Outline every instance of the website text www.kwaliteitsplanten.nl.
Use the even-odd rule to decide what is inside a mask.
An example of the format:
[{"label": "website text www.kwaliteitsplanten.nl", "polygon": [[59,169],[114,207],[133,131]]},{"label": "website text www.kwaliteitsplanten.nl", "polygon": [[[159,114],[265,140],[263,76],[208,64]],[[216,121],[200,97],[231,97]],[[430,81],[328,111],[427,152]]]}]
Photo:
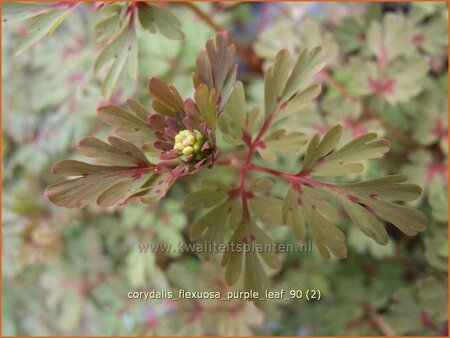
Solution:
[{"label": "website text www.kwaliteitsplanten.nl", "polygon": [[307,241],[303,243],[294,244],[290,243],[276,243],[266,244],[258,243],[254,241],[250,243],[220,243],[209,241],[204,242],[194,243],[188,243],[178,242],[178,244],[149,242],[145,243],[138,243],[138,248],[140,253],[157,253],[155,252],[178,254],[191,252],[198,253],[228,253],[226,252],[243,253],[251,252],[262,253],[272,252],[279,253],[312,253],[312,241]]}]

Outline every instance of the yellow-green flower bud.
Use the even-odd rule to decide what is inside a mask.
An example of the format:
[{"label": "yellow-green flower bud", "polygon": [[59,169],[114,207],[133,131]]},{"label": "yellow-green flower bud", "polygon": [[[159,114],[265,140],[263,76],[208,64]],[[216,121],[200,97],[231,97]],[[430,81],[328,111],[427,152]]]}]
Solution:
[{"label": "yellow-green flower bud", "polygon": [[194,145],[196,143],[196,139],[194,135],[188,135],[185,140],[190,145]]},{"label": "yellow-green flower bud", "polygon": [[182,153],[185,155],[189,155],[193,153],[193,151],[194,151],[192,146],[188,146],[186,147],[182,150]]},{"label": "yellow-green flower bud", "polygon": [[175,141],[177,144],[182,142],[184,137],[183,138],[183,134],[182,136],[181,133],[177,134],[175,137]]},{"label": "yellow-green flower bud", "polygon": [[202,145],[205,141],[205,137],[197,130],[189,131],[191,130],[182,130],[175,136],[175,140],[174,149],[176,149],[180,155],[187,155],[196,154],[200,153]]}]

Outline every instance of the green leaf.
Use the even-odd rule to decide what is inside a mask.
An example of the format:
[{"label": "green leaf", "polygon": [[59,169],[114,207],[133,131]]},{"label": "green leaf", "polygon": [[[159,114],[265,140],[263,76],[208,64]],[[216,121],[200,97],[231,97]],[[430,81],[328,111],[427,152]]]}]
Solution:
[{"label": "green leaf", "polygon": [[216,35],[215,39],[211,38],[206,43],[206,48],[200,52],[197,61],[197,71],[194,75],[194,84],[197,88],[201,83],[206,84],[209,90],[215,89],[218,101],[218,113],[220,114],[224,106],[228,100],[236,80],[236,76],[237,66],[234,61],[235,53],[235,46],[229,42],[228,33],[223,32]]},{"label": "green leaf", "polygon": [[327,220],[320,213],[316,211],[312,204],[307,204],[305,208],[305,212],[307,223],[311,230],[312,235],[321,255],[325,258],[330,258],[330,253],[339,258],[343,258],[347,257],[347,249],[344,240],[345,240],[345,236],[341,230],[340,230]]},{"label": "green leaf", "polygon": [[253,135],[257,133],[260,129],[262,126],[264,122],[264,116],[259,107],[253,107],[248,113],[245,124],[246,128],[245,129],[248,135]]},{"label": "green leaf", "polygon": [[[228,244],[231,247],[237,248],[237,245],[248,245],[248,248],[242,247],[243,250],[234,249],[234,251],[230,250],[223,255],[221,264],[226,268],[225,279],[229,285],[233,285],[238,281],[244,263],[244,289],[247,291],[252,290],[258,292],[260,297],[263,296],[265,291],[268,287],[268,280],[262,264],[261,258],[267,265],[273,269],[278,268],[281,263],[278,256],[275,252],[269,251],[267,247],[273,247],[273,240],[253,222],[242,220],[234,232]],[[261,252],[255,252],[259,250],[257,245],[261,246]]]},{"label": "green leaf", "polygon": [[403,201],[403,202],[416,200],[420,197],[422,190],[418,185],[410,183],[406,183],[407,177],[403,175],[393,175],[362,182],[361,182],[344,185],[355,194],[359,196],[363,195],[367,197],[371,196],[390,201]]},{"label": "green leaf", "polygon": [[110,144],[104,142],[94,137],[87,137],[80,141],[78,145],[78,149],[80,153],[88,157],[95,158],[98,163],[109,165],[124,166],[148,166],[150,163],[140,149],[132,144],[122,140],[119,138],[110,136],[108,140]]},{"label": "green leaf", "polygon": [[380,61],[385,64],[393,60],[399,56],[406,54],[411,47],[410,43],[411,39],[411,27],[404,16],[397,14],[388,13],[388,14],[384,16],[382,23],[373,21],[366,34],[368,46],[374,55],[377,56]]},{"label": "green leaf", "polygon": [[155,140],[154,132],[147,123],[147,117],[149,116],[150,112],[134,99],[128,99],[127,103],[131,110],[126,110],[121,107],[113,105],[108,105],[102,106],[97,109],[98,116],[101,121],[111,126],[116,128],[116,133],[120,136],[132,142],[138,142],[144,144],[152,145]]},{"label": "green leaf", "polygon": [[[216,180],[204,180],[200,189],[193,192],[186,196],[184,200],[184,203],[187,207],[195,209],[202,208],[209,208],[214,207],[205,214],[198,220],[192,226],[190,235],[192,240],[197,239],[205,229],[212,226],[216,229],[217,225],[216,225],[219,215],[226,223],[220,226],[226,230],[229,219],[228,218],[232,213],[229,198],[228,200],[230,188],[228,185]],[[222,212],[226,212],[226,214],[222,214]]]},{"label": "green leaf", "polygon": [[388,241],[388,235],[385,229],[383,224],[370,212],[364,207],[357,203],[351,202],[348,198],[344,197],[340,201],[346,212],[349,216],[353,223],[357,225],[361,230],[364,234],[375,240],[379,244],[386,245]]},{"label": "green leaf", "polygon": [[385,71],[389,74],[395,74],[395,81],[394,90],[388,92],[384,95],[387,101],[391,104],[395,104],[407,101],[421,92],[423,87],[423,80],[429,69],[429,64],[427,58],[419,55],[413,56],[403,60],[396,60],[389,65]]},{"label": "green leaf", "polygon": [[155,111],[163,115],[171,117],[176,119],[176,114],[180,112],[184,112],[183,100],[177,90],[171,85],[167,85],[162,81],[156,78],[150,78],[149,83],[149,89],[151,94],[153,95],[152,106]]},{"label": "green leaf", "polygon": [[301,147],[306,144],[307,140],[306,135],[300,132],[288,132],[284,129],[277,129],[268,134],[263,138],[262,143],[258,148],[258,151],[263,159],[275,161],[278,159],[276,153],[287,155],[294,155],[300,152]]},{"label": "green leaf", "polygon": [[321,141],[317,133],[310,142],[307,149],[303,163],[302,172],[309,172],[313,175],[318,176],[342,176],[351,173],[357,173],[362,171],[364,166],[360,161],[382,157],[389,149],[389,144],[386,140],[378,139],[375,133],[366,134],[359,137],[336,150],[335,149],[341,138],[343,129],[339,126],[335,126],[326,133]]},{"label": "green leaf", "polygon": [[118,33],[112,40],[98,55],[95,60],[94,65],[94,72],[97,74],[107,63],[113,59],[118,59],[118,55],[122,53],[123,47],[126,43],[127,39],[129,36],[127,33],[127,26],[126,24],[122,26],[121,25],[121,29]]},{"label": "green leaf", "polygon": [[[389,313],[385,314],[386,322],[394,329],[396,333],[404,335],[413,334],[417,332],[422,332],[423,327],[420,320],[422,311],[418,304],[416,303],[414,298],[406,289],[402,288],[394,293],[391,298],[391,303],[389,307]],[[411,318],[415,318],[417,320],[411,320]]]},{"label": "green leaf", "polygon": [[367,236],[356,229],[352,227],[347,234],[349,246],[364,256],[368,254],[375,258],[379,260],[391,258],[395,255],[395,242],[391,241],[384,245],[380,245]]},{"label": "green leaf", "polygon": [[145,122],[149,116],[151,112],[147,109],[140,103],[136,100],[132,98],[128,98],[126,102],[131,111],[135,116],[139,118]]},{"label": "green leaf", "polygon": [[301,51],[293,68],[282,95],[282,100],[286,100],[292,97],[295,93],[300,92],[310,86],[314,75],[318,72],[325,66],[324,53],[321,47],[317,47],[310,50],[306,49]]},{"label": "green leaf", "polygon": [[97,24],[95,28],[96,42],[104,46],[96,58],[94,64],[94,72],[99,73],[101,69],[107,66],[106,75],[102,81],[101,87],[103,96],[107,99],[111,97],[115,89],[120,78],[126,69],[131,78],[137,79],[138,71],[138,47],[136,33],[135,20],[130,19],[134,16],[136,8],[127,3],[105,3],[100,10],[101,15],[101,19]]},{"label": "green leaf", "polygon": [[447,298],[447,291],[445,288],[448,282],[446,278],[444,279],[439,279],[433,276],[430,276],[419,282],[418,298],[422,308],[424,309],[434,322],[446,322],[448,317],[448,306],[441,300]]},{"label": "green leaf", "polygon": [[[120,25],[120,10],[118,10],[117,13],[114,13],[99,20],[95,27],[94,32],[95,32],[96,42],[101,43],[105,42],[113,36],[117,35],[119,31],[122,31],[123,26]],[[112,5],[111,4],[107,4],[101,7],[103,8],[99,11],[104,13],[104,9]],[[119,4],[119,9],[123,9],[122,8]]]},{"label": "green leaf", "polygon": [[447,223],[448,219],[448,184],[442,179],[436,176],[429,182],[428,189],[428,199],[430,206],[431,204],[433,218],[439,221]]},{"label": "green leaf", "polygon": [[281,261],[277,253],[273,249],[275,244],[272,238],[257,225],[251,221],[248,225],[248,233],[254,236],[254,240],[257,244],[261,245],[262,249],[259,253],[259,255],[267,265],[272,269],[277,269],[281,266]]},{"label": "green leaf", "polygon": [[97,109],[98,113],[98,116],[102,122],[114,127],[131,128],[142,128],[145,123],[144,120],[135,116],[128,111],[118,106],[112,105],[104,105],[106,106],[101,106]]},{"label": "green leaf", "polygon": [[156,259],[154,252],[149,252],[144,254],[135,249],[130,252],[126,258],[127,277],[131,286],[136,288],[145,286],[149,278],[153,272],[155,268],[155,263]]},{"label": "green leaf", "polygon": [[126,66],[129,59],[133,54],[133,50],[137,49],[136,43],[134,37],[129,37],[129,35],[126,39],[125,45],[120,47],[121,49],[118,55],[113,57],[114,59],[113,63],[106,76],[103,82],[101,87],[103,96],[108,99],[112,96],[113,92],[116,87],[120,77],[122,74]]},{"label": "green leaf", "polygon": [[246,116],[247,116],[245,95],[244,88],[241,82],[239,80],[234,86],[228,101],[224,106],[223,112],[218,119],[218,126],[224,135],[227,142],[231,144],[238,145],[243,144],[243,137],[246,127]]},{"label": "green leaf", "polygon": [[32,18],[41,14],[46,13],[52,10],[51,3],[46,2],[36,3],[9,2],[8,2],[4,2],[2,5],[2,14],[3,24],[7,25]]},{"label": "green leaf", "polygon": [[295,191],[291,186],[287,192],[283,206],[283,223],[291,226],[295,237],[300,241],[305,241],[305,218],[302,206],[303,203]]},{"label": "green leaf", "polygon": [[448,231],[446,227],[441,227],[436,231],[434,231],[433,236],[425,239],[425,256],[427,261],[432,267],[441,271],[448,271],[448,240],[447,242],[448,235]]},{"label": "green leaf", "polygon": [[339,209],[335,200],[329,192],[324,189],[318,189],[307,185],[303,185],[299,191],[298,191],[303,199],[311,204],[311,206],[315,206],[312,208],[319,212],[328,220],[334,222],[338,222],[342,220],[342,214]]},{"label": "green leaf", "polygon": [[[338,62],[339,50],[338,45],[334,39],[335,31],[336,27],[333,25],[333,34],[322,24],[324,23],[311,16],[305,16],[302,20],[302,24],[300,28],[290,11],[279,12],[258,35],[257,40],[253,45],[255,52],[261,57],[266,60],[273,60],[279,50],[285,48],[292,52],[295,52],[304,48],[312,49],[318,46],[322,46],[326,53],[327,64],[334,65]],[[343,22],[347,22],[350,18],[346,18]],[[352,39],[358,40],[357,35]]]},{"label": "green leaf", "polygon": [[374,95],[384,98],[390,105],[397,105],[408,101],[419,94],[423,88],[424,79],[429,69],[429,65],[426,57],[420,55],[400,56],[393,60],[383,67],[381,69],[377,61],[356,58],[351,59],[345,67],[347,72],[352,75],[348,81],[348,87],[352,89],[356,97]]},{"label": "green leaf", "polygon": [[69,4],[61,4],[56,6],[52,3],[34,4],[10,3],[6,3],[2,5],[2,17],[3,23],[10,24],[26,20],[27,36],[20,41],[17,47],[16,56],[24,52],[33,46],[46,36],[50,36],[69,15],[74,12],[78,4],[73,5]]},{"label": "green leaf", "polygon": [[448,43],[446,37],[448,34],[447,27],[447,23],[445,19],[441,17],[432,17],[428,18],[426,24],[414,28],[412,34],[414,43],[414,37],[418,37],[423,36],[423,41],[418,44],[419,48],[432,55],[440,56],[445,52],[447,44]]},{"label": "green leaf", "polygon": [[266,290],[268,289],[268,279],[263,268],[261,261],[257,254],[252,252],[250,252],[245,255],[245,261],[244,284],[244,290],[248,291],[252,290],[257,292],[260,297],[264,295]]},{"label": "green leaf", "polygon": [[155,174],[151,176],[147,182],[143,185],[139,191],[135,196],[140,198],[141,202],[152,205],[156,204],[164,197],[166,193],[170,188],[174,181],[170,177],[170,173],[162,173],[160,174]]},{"label": "green leaf", "polygon": [[363,198],[362,201],[368,206],[374,209],[378,215],[395,225],[401,231],[410,236],[416,235],[417,233],[426,230],[427,220],[424,214],[419,211],[408,206],[399,205],[389,202],[378,200],[377,199]]},{"label": "green leaf", "polygon": [[215,133],[217,122],[217,112],[216,107],[217,97],[216,93],[214,89],[210,92],[207,86],[202,84],[196,88],[194,96],[199,115],[201,116],[202,121],[206,122],[206,123],[212,131],[212,135],[215,135]]},{"label": "green leaf", "polygon": [[193,240],[198,239],[198,244],[205,246],[205,250],[201,253],[202,259],[209,260],[214,253],[209,249],[212,243],[223,243],[223,241],[228,232],[227,202],[220,204],[209,211],[195,222],[191,228],[190,237]]},{"label": "green leaf", "polygon": [[257,178],[253,180],[250,185],[250,191],[254,192],[255,193],[261,193],[268,192],[273,186],[273,181],[269,179],[263,178]]},{"label": "green leaf", "polygon": [[151,33],[156,33],[157,29],[153,18],[154,13],[152,11],[152,7],[150,7],[146,4],[145,3],[138,11],[138,15],[139,21],[143,28]]},{"label": "green leaf", "polygon": [[283,119],[292,115],[298,114],[305,110],[311,103],[314,99],[318,97],[321,92],[321,86],[318,84],[313,84],[295,95],[293,98],[286,102],[284,106],[282,105],[276,114],[273,122]]},{"label": "green leaf", "polygon": [[[221,265],[225,268],[225,279],[228,285],[233,286],[238,280],[241,274],[242,268],[243,267],[244,253],[240,251],[236,250],[230,250],[225,253],[222,257]],[[245,222],[241,221],[239,224],[228,243],[228,245],[233,247],[237,244],[241,245],[243,240],[246,236],[245,229]]]},{"label": "green leaf", "polygon": [[54,204],[70,208],[82,208],[94,201],[100,206],[109,206],[121,201],[126,202],[130,197],[142,196],[156,188],[162,196],[168,188],[164,190],[160,180],[155,179],[161,175],[154,173],[154,166],[147,159],[139,148],[128,142],[116,137],[108,137],[109,144],[92,137],[88,137],[80,141],[79,148],[80,152],[96,159],[98,163],[103,163],[108,165],[93,165],[78,161],[60,161],[52,169],[53,173],[70,177],[70,179],[50,185],[45,191],[45,196]]},{"label": "green leaf", "polygon": [[275,59],[274,65],[267,70],[265,76],[265,93],[264,97],[265,101],[265,119],[269,118],[274,112],[277,107],[277,101],[279,101],[284,90],[290,73],[292,68],[293,61],[289,53],[286,49],[282,49],[277,55]]},{"label": "green leaf", "polygon": [[[148,170],[144,173],[142,169],[127,167],[91,166],[89,172],[79,172],[81,176],[57,183],[53,184],[46,188],[45,195],[51,202],[59,206],[70,208],[82,208],[95,200],[99,206],[105,207],[127,198],[137,192],[151,174]],[[62,161],[54,166],[53,172],[66,174],[68,171],[67,167],[72,163],[66,161]],[[76,163],[77,170],[81,168],[80,164]],[[117,192],[122,194],[121,196]]]},{"label": "green leaf", "polygon": [[143,27],[153,34],[155,31],[155,25],[161,33],[166,37],[170,39],[179,40],[184,38],[184,35],[180,28],[180,23],[175,15],[168,10],[158,5],[143,2],[138,4],[138,15],[139,21]]},{"label": "green leaf", "polygon": [[[390,222],[406,234],[411,236],[416,234],[421,231],[425,230],[427,222],[426,217],[421,212],[406,205],[398,205],[388,201],[408,201],[416,199],[420,196],[421,189],[414,184],[404,183],[406,177],[398,175],[364,182],[349,184],[327,186],[319,188],[324,192],[331,194],[338,198],[338,202],[342,205],[352,221],[368,236],[372,238],[380,244],[386,244],[387,240],[387,235],[384,227],[373,214],[375,213]],[[321,211],[326,209],[329,210],[329,205],[324,209],[320,207],[319,199],[317,197],[306,199],[314,201],[316,208]],[[310,193],[311,189],[304,186],[303,190]]]},{"label": "green leaf", "polygon": [[[420,187],[414,184],[406,183],[406,177],[401,175],[389,176],[364,182],[344,184],[333,184],[312,180],[299,174],[298,181],[293,177],[284,202],[282,213],[284,223],[291,226],[297,239],[304,240],[305,236],[305,222],[310,228],[321,255],[328,258],[331,252],[338,257],[344,257],[346,252],[343,234],[331,223],[337,223],[343,219],[337,204],[341,206],[354,224],[361,229],[364,234],[379,244],[386,245],[388,241],[388,236],[383,223],[374,214],[390,222],[407,235],[414,235],[426,229],[427,219],[421,212],[406,205],[398,205],[389,201],[410,201],[419,198],[421,193]],[[319,143],[317,137],[315,142],[317,150]],[[324,147],[325,153],[330,147]]]},{"label": "green leaf", "polygon": [[316,162],[321,158],[329,154],[336,146],[339,142],[341,138],[342,132],[342,127],[338,125],[330,129],[324,136],[321,141],[317,133],[311,140],[308,145],[303,162],[302,171],[308,170],[313,167]]},{"label": "green leaf", "polygon": [[215,190],[204,190],[196,191],[191,193],[185,198],[184,202],[188,207],[193,208],[207,208],[218,204],[228,197],[228,190],[223,189],[219,190],[213,189]]},{"label": "green leaf", "polygon": [[284,49],[277,54],[274,65],[267,70],[265,78],[265,120],[271,118],[275,121],[301,111],[308,106],[311,101],[320,93],[320,85],[312,85],[313,75],[319,71],[324,65],[323,53],[320,47],[312,50],[305,50],[301,51],[295,63],[291,58],[288,51]]},{"label": "green leaf", "polygon": [[282,216],[283,201],[277,198],[258,195],[255,195],[253,198],[249,199],[249,206],[254,218],[259,220],[264,223],[269,223],[275,225],[283,225]]}]

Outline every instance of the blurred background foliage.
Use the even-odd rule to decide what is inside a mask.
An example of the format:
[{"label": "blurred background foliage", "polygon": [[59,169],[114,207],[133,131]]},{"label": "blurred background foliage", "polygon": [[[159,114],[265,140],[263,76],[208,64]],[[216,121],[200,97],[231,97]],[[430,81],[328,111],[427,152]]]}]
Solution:
[{"label": "blurred background foliage", "polygon": [[[122,76],[107,99],[101,94],[105,73],[93,71],[94,61],[101,49],[94,36],[95,27],[101,18],[97,5],[85,3],[77,5],[54,32],[23,52],[28,27],[23,22],[3,27],[2,155],[3,159],[2,313],[3,335],[390,335],[447,335],[448,314],[447,303],[448,217],[447,128],[447,32],[448,12],[446,3],[235,3],[159,4],[177,16],[184,40],[172,40],[138,26],[135,33],[138,50],[138,77]],[[428,215],[430,227],[411,239],[392,226],[387,227],[391,240],[388,246],[378,246],[349,224],[342,224],[349,244],[349,257],[344,260],[323,260],[315,249],[310,253],[284,254],[282,269],[271,276],[271,290],[321,289],[321,301],[268,301],[260,308],[242,300],[226,302],[214,300],[129,300],[126,293],[136,290],[175,290],[179,288],[193,291],[226,290],[222,272],[215,261],[204,263],[193,253],[139,253],[138,243],[178,243],[188,241],[188,229],[197,212],[185,209],[182,200],[195,184],[209,176],[208,172],[178,181],[156,209],[134,202],[122,207],[103,209],[93,206],[80,210],[70,210],[53,206],[43,197],[43,188],[56,180],[50,173],[50,166],[61,158],[77,158],[75,143],[85,135],[106,136],[109,131],[96,117],[96,107],[106,102],[123,104],[130,95],[145,103],[150,99],[147,87],[148,76],[155,76],[174,84],[183,98],[193,94],[191,78],[197,53],[218,29],[228,30],[239,46],[239,77],[249,89],[247,95],[252,104],[263,104],[263,71],[282,47],[295,52],[300,48],[323,45],[327,52],[328,65],[317,78],[324,86],[323,94],[309,112],[288,120],[307,134],[324,133],[332,124],[343,124],[348,139],[369,131],[377,131],[392,143],[393,149],[384,160],[369,165],[363,176],[369,178],[392,173],[404,173],[423,187],[423,198],[415,205]],[[299,157],[286,156],[276,164],[286,171],[298,168]],[[291,243],[290,232],[282,228],[273,234],[278,242]],[[229,182],[237,178],[232,170],[223,167],[223,178]],[[376,47],[381,44],[386,47],[385,54]]]}]

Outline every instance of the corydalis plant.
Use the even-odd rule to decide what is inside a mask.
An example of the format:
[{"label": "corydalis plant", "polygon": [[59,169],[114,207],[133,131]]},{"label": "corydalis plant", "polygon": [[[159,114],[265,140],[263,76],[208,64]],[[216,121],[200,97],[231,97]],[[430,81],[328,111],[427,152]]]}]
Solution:
[{"label": "corydalis plant", "polygon": [[101,4],[99,9],[101,17],[95,28],[96,42],[104,47],[97,57],[94,64],[94,70],[97,74],[102,68],[107,68],[106,75],[102,83],[102,93],[106,98],[110,98],[122,73],[126,70],[132,78],[137,79],[138,73],[138,54],[137,29],[143,29],[153,33],[159,32],[169,39],[174,39],[178,40],[185,37],[180,28],[180,24],[176,17],[168,10],[159,5],[143,2],[134,2],[106,2]]},{"label": "corydalis plant", "polygon": [[[101,50],[97,56],[94,65],[94,72],[97,74],[106,69],[101,88],[104,98],[110,99],[122,74],[126,71],[135,80],[138,76],[138,50],[137,33],[140,28],[151,33],[159,32],[167,38],[176,40],[183,39],[184,35],[180,28],[180,23],[175,15],[163,5],[145,2],[132,1],[128,2],[107,2],[96,2],[94,8],[100,12],[100,18],[95,27],[95,39]],[[33,46],[46,36],[50,36],[77,8],[82,2],[68,2],[33,2],[29,3],[13,2],[6,2],[2,4],[2,20],[5,25],[14,24],[18,22],[25,22],[24,30],[25,36],[20,42],[17,48],[16,54],[20,54]]]},{"label": "corydalis plant", "polygon": [[[212,242],[233,244],[248,243],[272,244],[273,240],[263,228],[267,224],[291,226],[295,237],[302,242],[310,232],[322,256],[343,258],[347,256],[344,233],[334,225],[347,217],[366,234],[380,244],[387,244],[388,238],[383,219],[391,223],[409,236],[425,229],[426,219],[422,213],[409,206],[395,203],[416,200],[421,194],[421,187],[406,182],[405,176],[395,175],[368,181],[336,184],[330,179],[320,181],[320,177],[343,177],[363,171],[365,160],[382,157],[389,149],[389,143],[373,133],[363,135],[341,146],[342,127],[335,126],[328,130],[322,138],[317,134],[309,140],[304,134],[296,131],[288,132],[277,123],[292,115],[302,113],[320,93],[320,85],[314,83],[314,76],[324,67],[324,54],[320,48],[304,50],[294,59],[286,49],[280,51],[265,76],[264,112],[257,107],[247,110],[243,83],[236,81],[236,66],[234,62],[234,48],[229,44],[226,33],[209,40],[197,60],[197,71],[194,75],[195,97],[183,100],[174,87],[154,78],[149,81],[154,114],[132,99],[128,100],[129,110],[112,105],[100,107],[98,111],[100,120],[114,127],[121,138],[112,136],[108,139],[109,144],[91,137],[82,140],[79,145],[80,153],[96,159],[97,164],[93,165],[77,161],[62,161],[55,165],[52,172],[66,176],[76,176],[46,188],[46,195],[55,204],[68,207],[83,207],[94,200],[101,206],[108,206],[135,198],[147,203],[154,203],[163,196],[177,178],[195,173],[205,167],[212,168],[219,157],[216,135],[219,131],[225,140],[236,148],[236,152],[223,155],[221,163],[235,166],[239,173],[236,185],[216,180],[203,180],[201,188],[186,197],[186,204],[194,208],[209,209],[191,227],[191,239],[204,243]],[[274,270],[280,266],[280,259],[275,252],[251,252],[227,252],[222,258],[227,283],[235,285],[244,269],[244,288],[262,291],[268,286],[263,263]],[[307,143],[301,167],[294,173],[283,172],[253,163],[257,152],[263,159],[276,160],[278,155],[295,153]],[[265,177],[258,177],[249,182],[249,172],[272,176],[288,184],[286,195],[282,199],[269,195],[273,181]],[[160,155],[157,163],[151,163],[145,154]],[[206,253],[203,258],[209,259],[212,253]],[[246,156],[241,157],[243,147]]]},{"label": "corydalis plant", "polygon": [[[233,62],[234,56],[234,47],[229,44],[227,34],[223,33],[208,41],[205,50],[201,52],[197,60],[198,72],[194,74],[195,97],[183,100],[175,88],[155,78],[149,80],[149,90],[153,97],[152,106],[155,112],[151,113],[133,98],[127,101],[129,110],[113,105],[106,105],[98,108],[98,116],[103,122],[116,128],[116,132],[119,137],[112,136],[108,138],[108,144],[91,136],[79,141],[78,148],[81,154],[96,159],[96,165],[71,160],[59,162],[52,168],[52,172],[66,176],[75,176],[76,178],[57,183],[47,188],[46,195],[55,204],[71,208],[81,208],[95,200],[99,206],[108,206],[118,203],[123,203],[132,198],[138,198],[145,203],[153,203],[163,197],[173,182],[179,177],[195,173],[204,167],[211,167],[217,158],[216,131],[217,120],[236,80],[236,66]],[[145,154],[159,156],[158,163],[151,163]]]}]

